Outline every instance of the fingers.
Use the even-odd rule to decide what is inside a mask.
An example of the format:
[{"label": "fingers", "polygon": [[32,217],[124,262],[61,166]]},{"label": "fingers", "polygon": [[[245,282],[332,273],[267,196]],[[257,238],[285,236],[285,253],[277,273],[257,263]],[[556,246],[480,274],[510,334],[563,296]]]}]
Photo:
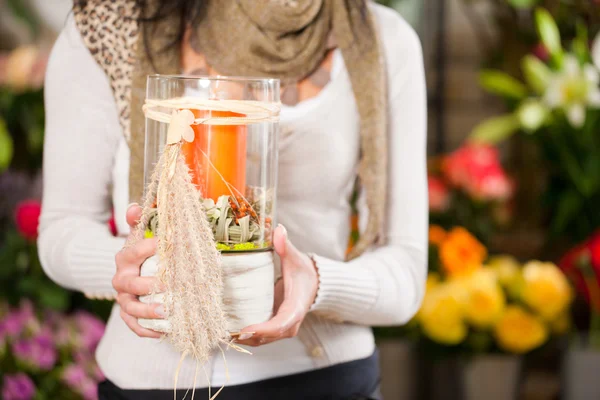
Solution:
[{"label": "fingers", "polygon": [[126,212],[126,220],[130,227],[134,227],[138,223],[141,218],[142,214],[142,208],[136,203],[132,203],[128,208]]},{"label": "fingers", "polygon": [[113,286],[118,293],[130,294],[138,296],[143,296],[148,295],[155,291],[162,289],[161,285],[157,278],[153,277],[143,277],[132,275],[127,275],[123,273],[117,273],[114,277],[112,282]]},{"label": "fingers", "polygon": [[131,247],[126,247],[117,253],[115,259],[118,267],[128,264],[138,265],[138,270],[140,265],[148,258],[152,256],[156,253],[157,243],[157,238],[151,238],[149,239],[143,239]]},{"label": "fingers", "polygon": [[117,296],[117,301],[123,312],[136,318],[149,319],[165,319],[164,309],[162,305],[156,303],[152,304],[147,304],[140,302],[136,296],[129,294],[122,293]]},{"label": "fingers", "polygon": [[158,339],[164,336],[160,333],[144,328],[140,326],[136,318],[132,316],[121,310],[121,317],[129,328],[140,337],[154,338]]},{"label": "fingers", "polygon": [[283,259],[286,255],[286,251],[289,243],[286,229],[283,225],[279,224],[276,228],[273,234],[273,242],[274,248],[277,254]]},{"label": "fingers", "polygon": [[266,322],[260,324],[252,325],[243,329],[240,334],[248,333],[252,333],[251,337],[245,340],[238,340],[237,343],[253,346],[257,346],[281,339],[293,337],[297,335],[299,328],[305,314],[299,310],[295,310],[292,305],[292,301],[288,300],[284,300],[278,312],[273,318]]}]

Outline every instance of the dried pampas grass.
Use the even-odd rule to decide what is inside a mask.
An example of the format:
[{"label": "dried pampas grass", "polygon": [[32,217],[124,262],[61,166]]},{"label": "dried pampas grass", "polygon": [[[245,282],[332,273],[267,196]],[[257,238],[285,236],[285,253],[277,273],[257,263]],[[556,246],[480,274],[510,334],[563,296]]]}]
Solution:
[{"label": "dried pampas grass", "polygon": [[190,354],[200,363],[207,361],[213,349],[228,338],[226,317],[223,308],[223,283],[220,258],[210,226],[197,190],[191,181],[189,170],[180,151],[180,143],[167,145],[156,166],[144,200],[142,217],[130,238],[128,245],[132,245],[142,240],[155,206],[158,220],[155,235],[158,239],[157,253],[159,261],[159,269],[158,278],[165,288],[164,305],[170,325],[166,338],[182,354]]}]

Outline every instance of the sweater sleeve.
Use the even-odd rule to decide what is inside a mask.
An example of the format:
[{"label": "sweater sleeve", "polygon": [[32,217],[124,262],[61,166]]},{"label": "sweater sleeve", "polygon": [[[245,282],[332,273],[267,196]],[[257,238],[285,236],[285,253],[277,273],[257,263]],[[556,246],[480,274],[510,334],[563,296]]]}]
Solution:
[{"label": "sweater sleeve", "polygon": [[[377,8],[376,16],[389,20],[382,27],[382,37],[387,60],[390,126],[389,147],[389,189],[385,234],[385,245],[366,253],[348,263],[317,256],[313,257],[319,273],[319,287],[313,310],[338,320],[368,325],[392,325],[405,323],[417,312],[423,296],[427,267],[427,240],[428,206],[426,172],[426,92],[422,53],[419,39],[410,26],[391,11]],[[396,28],[389,33],[389,26]],[[360,213],[367,213],[363,206]],[[395,19],[391,24],[389,18]]]},{"label": "sweater sleeve", "polygon": [[116,269],[114,257],[124,244],[124,239],[112,237],[107,224],[111,211],[112,172],[115,155],[122,133],[118,120],[116,107],[108,80],[85,46],[71,15],[53,48],[46,75],[45,92],[46,123],[43,166],[44,190],[38,242],[40,260],[47,275],[59,284],[68,288],[82,291],[93,296],[109,296],[113,294],[111,281]]}]

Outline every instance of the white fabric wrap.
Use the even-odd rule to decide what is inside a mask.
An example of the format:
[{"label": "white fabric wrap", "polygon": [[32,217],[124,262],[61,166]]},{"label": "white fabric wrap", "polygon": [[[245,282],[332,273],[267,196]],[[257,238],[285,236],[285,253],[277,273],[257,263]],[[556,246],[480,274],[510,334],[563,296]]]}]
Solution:
[{"label": "white fabric wrap", "polygon": [[[222,254],[222,263],[224,282],[224,290],[223,294],[224,310],[227,315],[227,330],[231,333],[238,333],[242,328],[269,320],[272,316],[274,293],[274,259],[272,251],[237,254]],[[140,325],[145,328],[161,332],[168,332],[170,327],[169,319],[138,319]],[[158,260],[156,255],[145,261],[141,268],[141,276],[155,276],[158,271]],[[160,293],[140,297],[140,301],[147,304],[155,303],[159,304],[163,303],[165,294]]]}]

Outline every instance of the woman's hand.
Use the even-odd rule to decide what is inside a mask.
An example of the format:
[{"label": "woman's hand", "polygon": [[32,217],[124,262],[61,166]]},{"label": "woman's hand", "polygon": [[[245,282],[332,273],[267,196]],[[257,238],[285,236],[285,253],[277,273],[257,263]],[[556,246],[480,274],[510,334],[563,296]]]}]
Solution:
[{"label": "woman's hand", "polygon": [[[113,286],[118,293],[116,300],[121,309],[120,315],[129,328],[140,337],[160,338],[163,334],[141,327],[138,322],[137,318],[150,319],[164,319],[163,307],[159,304],[145,304],[139,301],[138,296],[149,295],[157,283],[157,277],[140,277],[141,266],[144,261],[155,254],[157,244],[156,239],[152,239],[144,239],[133,246],[122,249],[115,257],[117,270],[112,282]],[[139,205],[133,204],[128,208],[126,216],[128,224],[133,229],[141,219],[142,209]]]},{"label": "woman's hand", "polygon": [[277,340],[296,336],[305,317],[316,297],[318,286],[318,275],[314,264],[309,256],[301,252],[288,240],[285,228],[281,225],[275,230],[273,239],[275,249],[281,260],[282,279],[278,280],[275,287],[275,293],[274,308],[275,316],[267,322],[250,326],[243,329],[236,343],[254,346],[270,343]]}]

